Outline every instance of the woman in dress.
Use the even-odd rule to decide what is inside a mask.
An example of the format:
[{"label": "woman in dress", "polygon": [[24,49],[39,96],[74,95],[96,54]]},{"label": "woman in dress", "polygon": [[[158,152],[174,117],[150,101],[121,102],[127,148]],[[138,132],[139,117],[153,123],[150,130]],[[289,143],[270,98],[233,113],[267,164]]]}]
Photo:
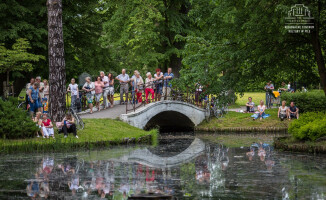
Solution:
[{"label": "woman in dress", "polygon": [[[100,110],[100,100],[102,96],[104,84],[102,81],[100,76],[98,76],[94,84],[95,86],[95,96],[96,106],[98,110],[99,112]],[[107,97],[102,97],[105,98]]]},{"label": "woman in dress", "polygon": [[93,82],[91,82],[91,78],[89,77],[87,77],[85,78],[86,82],[83,87],[82,89],[86,92],[86,96],[88,104],[90,109],[90,112],[92,115],[93,111],[93,100],[95,92],[95,86]]}]

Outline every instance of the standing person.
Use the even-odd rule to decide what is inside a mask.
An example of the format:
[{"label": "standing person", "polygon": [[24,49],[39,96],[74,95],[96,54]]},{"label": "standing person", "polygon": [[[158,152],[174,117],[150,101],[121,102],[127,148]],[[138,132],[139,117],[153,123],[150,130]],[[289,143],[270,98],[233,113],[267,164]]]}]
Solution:
[{"label": "standing person", "polygon": [[79,97],[79,93],[78,84],[75,83],[75,79],[73,77],[71,80],[71,83],[68,85],[67,92],[71,92],[71,108],[75,111],[77,111],[77,107],[76,102]]},{"label": "standing person", "polygon": [[288,109],[288,115],[290,121],[292,118],[299,119],[299,110],[295,105],[293,101],[292,103],[291,101],[290,106]]},{"label": "standing person", "polygon": [[[132,97],[132,104],[135,104],[136,102],[136,98],[137,100],[136,95],[136,91],[135,93],[136,89],[136,86],[135,86],[133,81],[130,82],[131,87],[132,95],[131,93]],[[131,78],[131,80],[134,80],[136,77],[136,73],[139,71],[135,70],[134,73],[134,74]]]},{"label": "standing person", "polygon": [[155,83],[155,101],[157,101],[161,100],[162,93],[163,87],[163,81],[164,77],[163,73],[162,73],[160,68],[157,68],[156,71],[155,75],[154,73]]},{"label": "standing person", "polygon": [[85,91],[86,91],[86,96],[88,104],[90,109],[90,112],[92,115],[93,111],[93,100],[95,92],[95,86],[93,82],[91,82],[91,78],[90,77],[86,77],[85,79],[86,81],[82,89]]},{"label": "standing person", "polygon": [[[100,110],[100,100],[102,96],[104,85],[100,76],[98,76],[97,79],[94,84],[95,86],[95,98],[96,106],[99,112]],[[103,100],[104,102],[104,98],[106,102],[106,97],[103,96]],[[106,103],[105,105],[104,103],[104,109],[105,107]]]},{"label": "standing person", "polygon": [[43,92],[44,94],[44,98],[45,98],[49,99],[49,87],[48,80],[46,79],[43,80],[44,88]]},{"label": "standing person", "polygon": [[112,73],[109,73],[108,76],[109,81],[108,92],[108,99],[110,103],[110,105],[111,109],[114,105],[114,78]]},{"label": "standing person", "polygon": [[202,90],[203,92],[203,86],[199,83],[201,82],[199,82],[195,84],[196,89],[195,94],[195,99],[196,105],[200,107],[202,106],[202,102],[203,98],[201,98]]},{"label": "standing person", "polygon": [[42,101],[43,109],[43,113],[48,113],[48,99],[47,98],[43,98]]},{"label": "standing person", "polygon": [[[126,74],[126,70],[124,69],[122,69],[122,74],[118,75],[116,78],[120,83],[120,104],[123,104],[128,102],[128,83],[130,80],[129,76],[130,75]],[[123,95],[124,93],[126,97],[124,98],[126,99],[124,102]]]},{"label": "standing person", "polygon": [[254,109],[254,105],[255,105],[253,101],[252,103],[252,97],[250,97],[249,96],[248,101],[246,104],[246,112],[249,113],[254,113],[255,112]]},{"label": "standing person", "polygon": [[167,71],[164,75],[164,85],[163,87],[164,99],[171,99],[170,97],[171,93],[171,89],[172,85],[170,82],[174,77],[174,74],[172,72],[172,68],[168,68],[168,73]]},{"label": "standing person", "polygon": [[288,117],[288,107],[286,105],[286,101],[282,101],[282,105],[279,107],[278,114],[278,118],[282,119],[280,120],[282,121]]},{"label": "standing person", "polygon": [[54,136],[54,132],[53,125],[50,119],[48,119],[47,114],[48,113],[43,113],[42,126],[43,135],[48,138],[50,137],[48,136],[53,136],[51,137],[55,138]]},{"label": "standing person", "polygon": [[38,83],[34,83],[32,87],[30,87],[28,95],[29,97],[30,112],[32,116],[34,114],[32,113],[39,111],[40,109],[39,103],[41,98],[41,96],[39,92],[39,85]]},{"label": "standing person", "polygon": [[130,80],[134,83],[133,84],[137,97],[137,99],[138,103],[142,103],[142,92],[144,83],[142,77],[140,75],[139,71],[135,70],[135,77]]},{"label": "standing person", "polygon": [[26,104],[26,110],[28,108],[29,104],[29,93],[30,87],[32,87],[35,82],[35,80],[36,79],[32,78],[30,79],[30,83],[27,83],[26,86],[26,94],[25,98]]},{"label": "standing person", "polygon": [[67,113],[65,117],[61,123],[63,124],[62,131],[63,129],[64,134],[64,138],[67,138],[68,134],[69,133],[73,133],[76,138],[78,138],[77,133],[77,131],[74,119],[70,113]]},{"label": "standing person", "polygon": [[267,108],[271,108],[271,103],[272,93],[274,89],[274,86],[270,80],[265,86],[264,88],[266,92],[266,104]]},{"label": "standing person", "polygon": [[37,76],[35,80],[37,81],[35,82],[39,84],[39,92],[41,96],[41,99],[40,98],[38,103],[40,112],[44,112],[43,111],[42,101],[41,103],[42,99],[43,97],[44,99],[44,84],[45,83],[41,82],[41,77],[39,76]]},{"label": "standing person", "polygon": [[148,96],[150,92],[152,95],[152,101],[154,101],[154,78],[153,80],[152,76],[150,72],[147,72],[146,76],[148,77],[145,80],[145,93],[146,103],[148,103]]},{"label": "standing person", "polygon": [[108,106],[107,98],[109,91],[109,79],[106,75],[105,77],[105,73],[102,71],[101,70],[100,75],[101,80],[103,83],[103,106],[105,110]]}]

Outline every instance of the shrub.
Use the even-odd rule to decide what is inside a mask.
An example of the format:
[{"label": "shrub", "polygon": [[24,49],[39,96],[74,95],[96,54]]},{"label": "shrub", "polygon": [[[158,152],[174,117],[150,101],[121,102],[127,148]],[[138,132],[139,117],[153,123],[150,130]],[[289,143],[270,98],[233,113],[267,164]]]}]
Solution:
[{"label": "shrub", "polygon": [[289,105],[291,101],[295,102],[295,105],[299,108],[300,112],[322,111],[326,111],[326,97],[323,91],[312,91],[314,92],[298,93],[300,92],[292,93],[283,93],[281,97],[282,99],[286,101],[288,105]]},{"label": "shrub", "polygon": [[302,114],[299,119],[292,122],[289,127],[288,132],[295,138],[301,140],[309,140],[314,141],[319,138],[325,136],[326,136],[326,113],[318,112],[308,112],[303,114]]},{"label": "shrub", "polygon": [[17,108],[17,104],[15,100],[11,99],[8,101],[4,101],[0,98],[0,137],[3,138],[12,139],[25,138],[35,136],[35,134],[38,129],[38,128],[27,113],[21,109]]}]

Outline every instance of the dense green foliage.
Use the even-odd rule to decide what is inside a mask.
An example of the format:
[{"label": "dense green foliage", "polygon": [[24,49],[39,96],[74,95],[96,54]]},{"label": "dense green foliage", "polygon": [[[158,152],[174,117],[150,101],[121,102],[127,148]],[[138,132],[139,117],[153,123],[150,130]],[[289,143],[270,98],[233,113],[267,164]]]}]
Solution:
[{"label": "dense green foliage", "polygon": [[325,136],[326,136],[326,113],[318,112],[308,112],[301,115],[299,119],[292,122],[289,127],[288,131],[291,133],[294,138],[301,140],[309,140],[314,141],[319,138]]},{"label": "dense green foliage", "polygon": [[[260,89],[254,86],[258,86],[262,89],[267,81],[272,80],[278,89],[282,81],[297,81],[307,86],[311,84],[318,84],[319,80],[311,42],[311,36],[308,34],[289,34],[284,27],[285,19],[290,8],[297,1],[243,0],[232,1],[220,0],[212,1],[200,0],[198,1],[191,1],[192,5],[189,15],[194,18],[197,31],[195,31],[185,37],[180,36],[177,38],[186,42],[185,49],[183,53],[183,62],[185,66],[181,72],[185,81],[201,80],[209,86],[209,90],[213,93],[230,88],[240,92],[248,90],[247,86],[251,86],[250,90],[255,90]],[[324,22],[325,18],[324,6],[318,12],[318,3],[312,2],[302,2],[308,6],[316,20]],[[325,23],[321,24],[320,29],[320,38],[325,35]],[[321,45],[325,50],[326,44],[325,36],[321,43]],[[321,1],[324,5],[326,1]]]},{"label": "dense green foliage", "polygon": [[[224,90],[232,90],[237,92],[262,90],[266,82],[272,80],[278,89],[282,81],[296,82],[300,85],[316,87],[320,83],[322,66],[318,69],[315,55],[317,50],[313,46],[317,40],[313,40],[313,34],[289,34],[284,26],[287,13],[297,1],[290,0],[239,0],[235,1],[217,0],[182,0],[178,1],[168,0],[105,0],[101,1],[83,0],[63,1],[63,18],[67,79],[76,78],[84,71],[95,76],[101,70],[119,73],[122,68],[127,68],[129,73],[135,69],[139,69],[143,76],[146,71],[153,71],[157,67],[165,68],[173,66],[175,75],[181,74],[184,85],[192,85],[199,81],[206,86],[209,93],[217,94]],[[30,53],[47,56],[47,29],[46,0],[39,1],[35,0],[26,1],[10,0],[0,4],[0,40],[7,48],[11,47],[18,38],[26,38],[31,44]],[[309,7],[318,29],[318,41],[322,53],[326,46],[326,0],[300,2]],[[39,74],[47,78],[48,72],[47,61],[42,61],[34,65],[33,75]],[[22,76],[22,73],[12,73],[12,80]]]},{"label": "dense green foliage", "polygon": [[26,39],[20,38],[21,39],[17,39],[15,43],[13,44],[12,49],[8,49],[2,44],[0,44],[0,73],[6,73],[7,75],[7,80],[9,80],[9,76],[10,72],[20,71],[21,72],[26,72],[31,71],[33,70],[33,66],[32,62],[36,62],[40,60],[41,59],[45,59],[45,57],[40,55],[35,55],[31,53],[30,54],[27,50],[31,48],[29,43]]},{"label": "dense green foliage", "polygon": [[13,139],[24,138],[33,137],[36,135],[36,131],[39,129],[31,119],[29,115],[27,115],[26,111],[20,110],[22,109],[17,108],[17,100],[13,99],[9,101],[4,101],[0,98],[0,137],[2,138]]},{"label": "dense green foliage", "polygon": [[299,108],[300,112],[322,111],[326,111],[326,97],[322,91],[311,91],[313,92],[299,93],[283,93],[281,97],[281,98],[287,102],[288,106],[292,101],[296,103],[294,104]]}]

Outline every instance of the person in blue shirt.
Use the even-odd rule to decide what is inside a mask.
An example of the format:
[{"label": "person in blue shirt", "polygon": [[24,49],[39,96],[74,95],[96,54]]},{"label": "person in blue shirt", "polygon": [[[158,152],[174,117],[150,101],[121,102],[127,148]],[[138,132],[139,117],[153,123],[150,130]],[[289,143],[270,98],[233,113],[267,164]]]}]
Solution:
[{"label": "person in blue shirt", "polygon": [[171,90],[172,84],[169,82],[174,78],[174,74],[172,72],[172,68],[168,68],[168,72],[165,73],[164,76],[163,94],[165,100],[167,99],[171,99]]},{"label": "person in blue shirt", "polygon": [[30,87],[28,95],[29,97],[30,111],[33,116],[34,111],[35,112],[40,111],[40,106],[39,104],[41,97],[39,90],[39,85],[38,83],[34,83],[33,86]]}]

